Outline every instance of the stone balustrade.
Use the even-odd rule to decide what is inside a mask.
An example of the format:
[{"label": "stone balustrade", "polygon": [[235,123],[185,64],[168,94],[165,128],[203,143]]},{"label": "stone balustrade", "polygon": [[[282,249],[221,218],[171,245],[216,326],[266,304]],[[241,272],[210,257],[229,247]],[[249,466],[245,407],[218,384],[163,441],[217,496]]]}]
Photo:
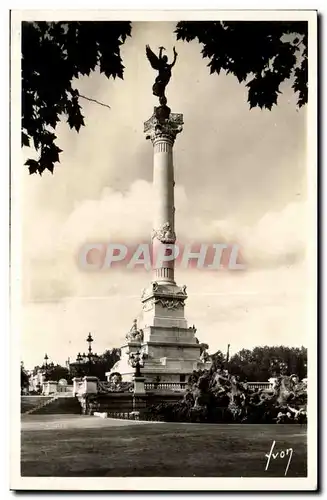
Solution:
[{"label": "stone balustrade", "polygon": [[161,382],[157,383],[153,382],[145,382],[145,390],[148,391],[184,391],[186,388],[186,382]]},{"label": "stone balustrade", "polygon": [[[132,386],[130,391],[139,394],[144,394],[147,392],[182,392],[186,390],[187,382],[145,382],[143,377],[134,378],[134,390]],[[102,392],[110,392],[110,383],[104,381],[100,381],[95,377],[94,377],[73,378],[73,395],[94,394]],[[273,383],[268,381],[266,382],[247,382],[248,389],[257,390],[255,389],[271,391],[273,388]]]},{"label": "stone balustrade", "polygon": [[272,390],[273,388],[273,383],[269,382],[248,382],[247,384],[248,388],[253,390],[257,389],[262,390],[262,389],[267,390]]}]

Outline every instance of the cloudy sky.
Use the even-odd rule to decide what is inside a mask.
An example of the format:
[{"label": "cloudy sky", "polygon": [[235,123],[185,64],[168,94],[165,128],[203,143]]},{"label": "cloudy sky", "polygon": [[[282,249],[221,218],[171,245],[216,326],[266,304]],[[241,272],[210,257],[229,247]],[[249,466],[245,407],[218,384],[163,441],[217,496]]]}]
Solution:
[{"label": "cloudy sky", "polygon": [[75,261],[79,251],[87,241],[112,242],[146,239],[152,230],[152,145],[143,135],[143,122],[151,116],[156,101],[151,89],[156,74],[145,57],[145,46],[148,42],[154,51],[162,44],[172,57],[172,46],[176,46],[179,57],[166,93],[172,111],[184,114],[184,130],[177,138],[174,148],[176,191],[176,231],[181,241],[239,242],[246,264],[246,271],[176,270],[176,281],[189,287],[186,314],[189,324],[196,324],[199,340],[209,343],[211,352],[231,346],[232,351],[266,344],[307,345],[306,317],[307,291],[306,239],[308,211],[306,207],[306,109],[297,110],[290,80],[283,85],[279,105],[271,111],[249,110],[246,89],[232,75],[210,75],[198,43],[177,42],[173,32],[176,23],[133,23],[131,38],[123,45],[122,54],[125,67],[124,80],[110,81],[98,73],[79,80],[77,84],[82,94],[110,105],[111,110],[87,101],[82,102],[86,125],[78,135],[64,123],[59,125],[57,142],[63,151],[60,164],[53,175],[29,176],[27,169],[23,169],[23,324],[21,357],[28,368],[41,363],[46,352],[53,361],[60,363],[86,349],[85,339],[90,331],[95,338],[94,349],[98,352],[121,345],[134,317],[141,314],[140,292],[152,278],[146,271],[135,272],[120,270],[92,273],[81,270]]}]

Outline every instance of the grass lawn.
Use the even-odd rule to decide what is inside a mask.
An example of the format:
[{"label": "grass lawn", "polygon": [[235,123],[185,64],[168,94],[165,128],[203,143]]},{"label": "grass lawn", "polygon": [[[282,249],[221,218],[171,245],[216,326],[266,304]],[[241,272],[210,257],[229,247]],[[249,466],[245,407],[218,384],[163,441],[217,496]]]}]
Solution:
[{"label": "grass lawn", "polygon": [[21,413],[23,413],[36,407],[41,403],[48,401],[52,397],[40,396],[22,396],[21,399]]},{"label": "grass lawn", "polygon": [[293,447],[293,454],[286,477],[305,477],[307,457],[306,452],[306,426],[294,425],[253,425],[207,424],[153,423],[132,422],[73,415],[31,415],[22,417],[22,435],[21,472],[22,476],[77,476],[96,477],[113,476],[220,477],[283,477],[289,457],[271,459],[267,472],[265,469],[267,461],[266,456],[275,440],[274,454]]}]

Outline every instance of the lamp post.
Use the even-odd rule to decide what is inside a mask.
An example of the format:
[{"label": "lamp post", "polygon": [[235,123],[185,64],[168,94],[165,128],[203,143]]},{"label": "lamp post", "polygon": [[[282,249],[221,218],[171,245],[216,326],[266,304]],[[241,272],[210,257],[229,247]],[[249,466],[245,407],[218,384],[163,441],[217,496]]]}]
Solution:
[{"label": "lamp post", "polygon": [[92,354],[92,345],[93,339],[91,335],[91,333],[89,333],[87,338],[86,340],[88,344],[88,352],[87,356],[88,360],[88,373],[90,376],[91,372]]},{"label": "lamp post", "polygon": [[76,371],[77,372],[76,374],[77,376],[81,376],[82,372],[81,365],[83,363],[83,359],[81,354],[79,351],[76,358],[76,366],[77,364]]},{"label": "lamp post", "polygon": [[85,356],[85,354],[82,354],[87,358],[88,368],[88,374],[91,375],[91,371],[92,363],[95,362],[98,357],[98,355],[97,354],[92,352],[92,343],[94,340],[92,337],[91,333],[89,333],[87,338],[86,340],[88,344],[88,354]]},{"label": "lamp post", "polygon": [[144,360],[143,353],[141,353],[138,351],[134,352],[136,353],[131,353],[129,356],[130,363],[133,368],[135,368],[135,371],[134,376],[137,377],[141,377],[141,373],[140,368],[144,366]]},{"label": "lamp post", "polygon": [[42,368],[44,373],[44,377],[46,381],[48,377],[48,360],[49,358],[46,352],[44,358],[44,362],[42,366]]},{"label": "lamp post", "polygon": [[78,352],[74,365],[76,366],[76,371],[78,372],[78,376],[87,375],[91,375],[92,368],[92,364],[97,360],[99,356],[95,353],[92,352],[92,343],[94,340],[92,337],[91,333],[89,333],[85,341],[88,343],[88,348],[87,355],[84,351],[81,355],[81,352]]},{"label": "lamp post", "polygon": [[133,411],[139,411],[144,408],[146,404],[144,399],[146,395],[144,382],[145,380],[144,376],[142,376],[140,368],[144,366],[144,361],[145,357],[143,353],[138,350],[129,354],[129,363],[135,370],[133,378],[134,383],[133,406]]}]

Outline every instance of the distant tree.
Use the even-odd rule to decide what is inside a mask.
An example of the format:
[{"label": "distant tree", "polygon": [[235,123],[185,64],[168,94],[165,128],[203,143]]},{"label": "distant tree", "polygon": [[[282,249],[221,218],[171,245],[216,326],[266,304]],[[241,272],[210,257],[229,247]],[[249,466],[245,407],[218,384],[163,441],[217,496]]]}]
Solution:
[{"label": "distant tree", "polygon": [[29,386],[29,376],[25,370],[23,366],[21,366],[21,392],[24,392],[24,390],[28,390]]},{"label": "distant tree", "polygon": [[235,375],[239,375],[241,379],[254,380],[260,380],[252,377],[256,377],[256,374],[254,372],[255,367],[253,355],[251,350],[247,349],[242,349],[242,350],[230,357],[228,370]]},{"label": "distant tree", "polygon": [[90,363],[87,362],[83,363],[70,363],[70,377],[81,377],[87,375],[91,373],[93,376],[97,376],[100,380],[105,380],[105,373],[111,370],[115,363],[120,359],[121,352],[119,348],[114,348],[110,350],[107,350],[101,355]]},{"label": "distant tree", "polygon": [[178,23],[176,29],[177,39],[189,42],[197,39],[202,46],[202,58],[209,58],[210,73],[219,73],[223,70],[236,76],[239,82],[244,82],[248,90],[248,100],[250,108],[257,107],[271,109],[277,102],[281,83],[293,76],[294,80],[292,88],[298,95],[297,105],[300,107],[307,103],[308,97],[308,23],[304,21],[228,21],[183,21]]},{"label": "distant tree", "polygon": [[25,162],[31,174],[37,172],[41,174],[46,169],[53,173],[55,163],[59,162],[60,147],[55,143],[56,137],[55,130],[60,119],[65,117],[70,127],[78,132],[85,123],[81,110],[80,100],[81,96],[75,85],[75,79],[82,75],[88,75],[98,67],[107,78],[123,78],[123,72],[124,68],[120,54],[120,47],[131,33],[131,23],[126,21],[96,22],[22,22],[22,146],[28,146],[33,145],[39,155],[37,160],[29,159]]},{"label": "distant tree", "polygon": [[61,379],[65,379],[68,381],[66,382],[71,382],[71,375],[67,367],[64,367],[58,364],[50,367],[47,371],[47,379],[50,380],[58,382]]},{"label": "distant tree", "polygon": [[38,371],[42,369],[41,366],[37,365],[33,368],[32,373],[34,377],[36,375]]},{"label": "distant tree", "polygon": [[121,353],[120,349],[114,348],[111,350],[106,350],[92,366],[92,375],[97,376],[101,380],[105,380],[106,376],[105,375],[106,372],[110,371],[117,361],[120,359]]},{"label": "distant tree", "polygon": [[239,376],[241,380],[256,381],[267,381],[270,377],[282,374],[290,375],[295,373],[301,379],[305,378],[307,374],[307,349],[303,347],[299,348],[294,348],[282,346],[265,346],[261,347],[256,347],[252,350],[243,349],[231,357],[229,364],[229,372]]}]

